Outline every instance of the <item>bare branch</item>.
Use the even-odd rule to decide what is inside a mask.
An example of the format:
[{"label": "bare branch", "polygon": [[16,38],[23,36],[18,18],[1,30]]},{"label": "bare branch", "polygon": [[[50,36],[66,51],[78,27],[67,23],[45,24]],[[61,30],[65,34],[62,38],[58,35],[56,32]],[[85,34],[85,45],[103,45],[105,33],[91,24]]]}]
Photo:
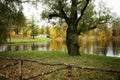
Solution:
[{"label": "bare branch", "polygon": [[81,11],[81,14],[79,18],[77,19],[76,23],[77,25],[80,19],[81,21],[82,16],[83,16],[86,9],[90,1],[91,0],[86,0],[86,4],[85,5]]}]

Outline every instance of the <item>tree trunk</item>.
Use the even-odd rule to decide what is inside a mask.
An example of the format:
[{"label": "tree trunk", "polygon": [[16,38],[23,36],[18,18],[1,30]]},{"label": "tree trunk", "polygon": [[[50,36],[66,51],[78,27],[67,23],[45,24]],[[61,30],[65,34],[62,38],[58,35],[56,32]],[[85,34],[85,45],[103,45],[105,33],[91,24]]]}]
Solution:
[{"label": "tree trunk", "polygon": [[35,38],[34,34],[33,36],[32,36],[34,40]]},{"label": "tree trunk", "polygon": [[68,54],[71,56],[75,56],[80,55],[79,50],[80,47],[78,43],[78,38],[79,34],[76,32],[78,31],[72,30],[71,31],[68,27],[67,32],[66,43],[68,51]]}]

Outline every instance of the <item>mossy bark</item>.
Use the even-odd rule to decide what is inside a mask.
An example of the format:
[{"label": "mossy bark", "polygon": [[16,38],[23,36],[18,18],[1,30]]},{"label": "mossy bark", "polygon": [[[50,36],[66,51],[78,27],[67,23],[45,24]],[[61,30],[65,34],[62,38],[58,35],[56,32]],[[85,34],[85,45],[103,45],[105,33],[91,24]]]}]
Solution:
[{"label": "mossy bark", "polygon": [[75,30],[70,30],[68,27],[67,32],[66,43],[68,51],[68,54],[71,56],[75,56],[80,55],[79,50],[80,47],[78,43],[78,39],[79,35]]}]

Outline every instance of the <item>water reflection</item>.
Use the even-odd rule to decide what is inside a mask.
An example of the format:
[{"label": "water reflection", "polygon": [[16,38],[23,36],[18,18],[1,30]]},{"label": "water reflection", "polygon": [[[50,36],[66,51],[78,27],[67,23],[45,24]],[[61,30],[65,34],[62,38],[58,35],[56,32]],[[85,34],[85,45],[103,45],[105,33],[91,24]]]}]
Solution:
[{"label": "water reflection", "polygon": [[57,50],[58,51],[59,50],[64,51],[68,50],[67,49],[65,42],[60,41],[56,41],[52,40],[50,43],[50,48],[53,50]]},{"label": "water reflection", "polygon": [[113,51],[114,55],[119,56],[120,54],[120,41],[115,42],[117,41],[113,41],[112,44]]},{"label": "water reflection", "polygon": [[[94,54],[104,55],[107,56],[113,56],[120,57],[120,41],[85,41],[81,43],[80,52]],[[65,44],[65,42],[61,42],[53,40],[49,42],[43,42],[27,43],[11,44],[7,44],[0,46],[0,51],[23,51],[28,50],[26,51],[35,50],[39,50],[46,51],[50,50],[55,51],[57,50],[58,52],[58,50],[65,51],[67,50],[67,48]]]},{"label": "water reflection", "polygon": [[105,41],[96,41],[96,48],[95,53],[103,55],[106,55],[107,54],[107,50],[109,43]]}]

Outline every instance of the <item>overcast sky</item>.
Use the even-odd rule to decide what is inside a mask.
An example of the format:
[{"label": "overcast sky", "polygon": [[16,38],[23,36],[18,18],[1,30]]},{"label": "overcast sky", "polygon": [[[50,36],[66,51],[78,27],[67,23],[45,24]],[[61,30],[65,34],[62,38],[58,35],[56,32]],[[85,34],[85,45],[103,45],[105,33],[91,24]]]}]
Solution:
[{"label": "overcast sky", "polygon": [[115,12],[120,18],[120,0],[103,0],[106,4],[106,5],[110,7],[111,11]]},{"label": "overcast sky", "polygon": [[[39,22],[36,23],[39,25],[48,25],[48,24],[41,20],[40,17],[40,13],[42,12],[43,8],[43,6],[41,5],[38,6],[38,10],[34,9],[36,8],[31,6],[32,5],[27,5],[27,3],[24,4],[24,8],[23,12],[24,12],[26,17],[29,19],[33,18],[31,17],[34,16],[35,20]],[[115,12],[119,17],[120,15],[120,0],[103,0],[102,1],[105,2],[106,3],[106,7],[107,6],[110,8],[111,12]],[[98,3],[100,1],[101,1],[101,0],[97,0],[94,1],[98,1],[95,3]]]}]

